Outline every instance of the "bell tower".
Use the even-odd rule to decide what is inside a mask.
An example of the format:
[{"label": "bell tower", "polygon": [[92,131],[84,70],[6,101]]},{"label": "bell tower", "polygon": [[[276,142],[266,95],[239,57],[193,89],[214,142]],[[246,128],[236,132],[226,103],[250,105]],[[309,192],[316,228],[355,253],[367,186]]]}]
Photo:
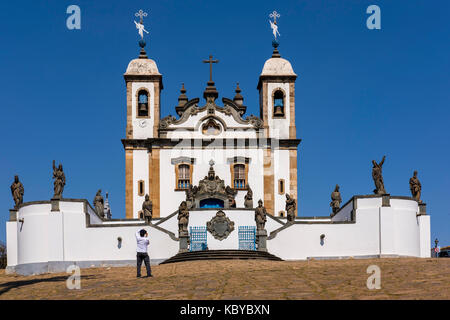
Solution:
[{"label": "bell tower", "polygon": [[[296,137],[295,112],[295,81],[297,77],[289,61],[282,58],[278,50],[279,42],[275,39],[272,43],[274,50],[271,58],[266,61],[260,75],[257,88],[260,95],[260,117],[264,123],[264,137],[272,141],[271,145],[265,148],[263,152],[264,158],[263,170],[264,174],[263,180],[264,188],[264,205],[268,211],[277,216],[286,216],[285,207],[286,195],[288,194],[298,201],[297,180],[297,147],[300,142]],[[275,36],[277,28],[275,23],[271,23]],[[280,145],[282,140],[284,145]]]},{"label": "bell tower", "polygon": [[126,218],[139,218],[145,197],[147,193],[153,203],[153,217],[159,217],[159,148],[147,148],[145,141],[150,138],[158,138],[160,118],[160,93],[163,88],[162,77],[154,60],[148,58],[145,48],[146,44],[143,38],[144,32],[148,33],[145,29],[142,18],[148,15],[141,10],[134,15],[140,18],[140,22],[133,21],[141,37],[139,44],[141,50],[138,58],[131,60],[124,75],[126,86],[126,136],[122,141],[125,151],[125,184]]},{"label": "bell tower", "polygon": [[290,139],[296,139],[295,114],[295,82],[297,75],[295,74],[289,61],[282,58],[278,50],[279,43],[273,40],[272,44],[274,48],[272,57],[265,62],[262,72],[260,76],[257,88],[260,94],[260,116],[264,122],[264,129],[265,137],[269,138]]}]

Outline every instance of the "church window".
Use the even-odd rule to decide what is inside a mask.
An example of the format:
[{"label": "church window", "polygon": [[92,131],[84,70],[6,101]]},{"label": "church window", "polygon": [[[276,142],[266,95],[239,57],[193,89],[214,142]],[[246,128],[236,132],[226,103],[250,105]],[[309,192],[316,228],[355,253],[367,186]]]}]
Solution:
[{"label": "church window", "polygon": [[138,195],[140,196],[144,196],[145,190],[145,185],[143,180],[139,180],[141,181],[138,181]]},{"label": "church window", "polygon": [[246,166],[243,164],[235,164],[234,167],[234,189],[245,189],[246,187]]},{"label": "church window", "polygon": [[278,190],[281,195],[285,193],[285,180],[283,179],[279,179],[278,184],[279,182]]},{"label": "church window", "polygon": [[175,168],[177,168],[176,172],[177,176],[177,189],[180,190],[188,189],[190,184],[191,184],[191,165],[187,164],[180,164]]},{"label": "church window", "polygon": [[140,90],[138,93],[138,109],[137,111],[138,117],[148,117],[149,115],[149,99],[148,92],[145,90]]},{"label": "church window", "polygon": [[273,117],[284,117],[285,115],[285,97],[283,91],[279,90],[278,90],[274,92],[273,97]]},{"label": "church window", "polygon": [[284,217],[284,211],[280,211],[279,214],[280,217]]}]

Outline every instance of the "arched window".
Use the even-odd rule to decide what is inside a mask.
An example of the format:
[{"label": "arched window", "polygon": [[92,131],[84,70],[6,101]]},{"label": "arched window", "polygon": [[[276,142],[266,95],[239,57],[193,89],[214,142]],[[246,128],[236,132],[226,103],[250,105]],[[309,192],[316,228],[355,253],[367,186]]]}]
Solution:
[{"label": "arched window", "polygon": [[148,92],[145,90],[140,90],[138,93],[138,117],[148,117],[149,115],[149,99]]},{"label": "arched window", "polygon": [[273,117],[284,117],[285,115],[285,99],[283,91],[279,90],[278,90],[274,92],[273,97]]},{"label": "arched window", "polygon": [[181,190],[182,189],[188,189],[190,184],[191,184],[191,166],[188,164],[179,164],[177,167],[177,189]]}]

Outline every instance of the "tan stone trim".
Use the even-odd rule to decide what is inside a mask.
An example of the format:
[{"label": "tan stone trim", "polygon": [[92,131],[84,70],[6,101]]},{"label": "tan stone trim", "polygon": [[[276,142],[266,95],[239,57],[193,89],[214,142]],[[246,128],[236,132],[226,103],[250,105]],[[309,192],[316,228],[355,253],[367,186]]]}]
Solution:
[{"label": "tan stone trim", "polygon": [[135,218],[133,216],[133,150],[125,150],[125,171],[126,169],[125,176],[125,191],[126,218],[129,219]]},{"label": "tan stone trim", "polygon": [[149,172],[150,182],[149,186],[150,198],[152,202],[153,206],[153,217],[160,217],[160,151],[161,150],[154,148],[149,155]]},{"label": "tan stone trim", "polygon": [[154,118],[153,137],[158,137],[159,124],[160,120],[160,94],[161,90],[159,82],[154,82]]},{"label": "tan stone trim", "polygon": [[296,216],[297,214],[299,201],[298,200],[297,186],[298,188],[297,179],[297,150],[289,150],[290,168],[289,173],[290,171],[290,178],[289,176],[290,182],[290,195],[295,199],[296,199],[297,206],[296,211]]},{"label": "tan stone trim", "polygon": [[264,170],[263,174],[264,192],[264,205],[267,210],[269,214],[274,214],[274,165],[273,152],[269,149],[263,149],[264,159],[264,164],[263,166]]},{"label": "tan stone trim", "polygon": [[132,115],[132,83],[127,81],[126,86],[126,90],[127,98],[126,96],[127,112],[127,116],[126,135],[127,139],[131,139],[133,138],[133,134]]},{"label": "tan stone trim", "polygon": [[296,138],[296,133],[295,114],[295,84],[296,83],[292,82],[289,85],[289,103],[290,115],[289,134],[289,138],[294,139]]},{"label": "tan stone trim", "polygon": [[[135,108],[136,116],[137,119],[148,119],[152,117],[150,115],[151,111],[151,105],[150,103],[151,99],[151,95],[148,89],[144,87],[139,87],[135,92],[135,98],[136,104]],[[147,92],[148,97],[148,116],[139,116],[139,111],[138,113],[139,105],[138,100],[140,91],[144,91]]]},{"label": "tan stone trim", "polygon": [[[277,87],[272,90],[271,96],[272,102],[271,106],[272,112],[272,119],[286,119],[286,112],[287,114],[286,106],[287,106],[286,102],[286,98],[287,96],[286,91],[282,88],[281,87]],[[275,109],[274,102],[274,95],[276,91],[281,91],[283,94],[283,107],[284,109],[282,118],[281,116],[279,116],[275,117],[274,115]]]}]

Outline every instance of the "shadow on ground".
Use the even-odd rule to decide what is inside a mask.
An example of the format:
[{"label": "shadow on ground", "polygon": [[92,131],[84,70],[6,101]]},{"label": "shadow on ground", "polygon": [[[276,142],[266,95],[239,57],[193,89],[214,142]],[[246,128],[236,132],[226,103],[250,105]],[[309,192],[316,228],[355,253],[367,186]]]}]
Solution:
[{"label": "shadow on ground", "polygon": [[[14,288],[20,288],[24,286],[31,285],[44,282],[63,282],[67,281],[68,277],[69,276],[58,276],[54,277],[37,279],[25,280],[12,281],[0,284],[0,295],[4,294],[5,293]],[[86,276],[80,276],[81,280],[86,279],[93,279],[97,278],[96,276],[88,275]]]}]

